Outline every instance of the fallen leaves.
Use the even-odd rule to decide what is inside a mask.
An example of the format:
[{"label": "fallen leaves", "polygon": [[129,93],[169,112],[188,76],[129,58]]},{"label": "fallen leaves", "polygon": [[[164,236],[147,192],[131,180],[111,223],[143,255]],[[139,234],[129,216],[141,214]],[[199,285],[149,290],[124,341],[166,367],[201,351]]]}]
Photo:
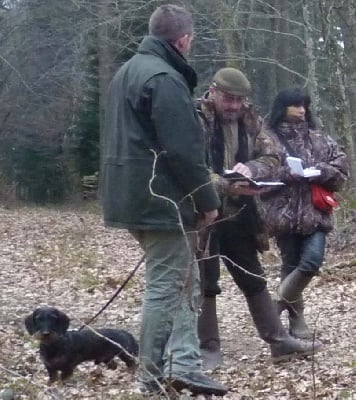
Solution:
[{"label": "fallen leaves", "polygon": [[[37,305],[50,304],[64,310],[71,318],[71,328],[77,328],[92,317],[111,297],[116,290],[124,281],[143,254],[136,243],[126,232],[104,228],[99,215],[83,211],[58,210],[43,208],[23,208],[16,210],[0,209],[0,255],[1,259],[0,278],[0,390],[11,389],[19,400],[85,399],[92,400],[135,400],[143,398],[137,391],[136,374],[128,371],[123,363],[119,362],[117,370],[113,371],[86,363],[81,364],[68,382],[47,387],[47,374],[38,354],[38,344],[25,331],[23,320]],[[355,300],[356,284],[355,249],[349,248],[340,252],[329,249],[322,275],[314,280],[306,292],[306,317],[325,347],[312,359],[300,360],[280,365],[272,365],[269,359],[269,348],[257,335],[244,298],[226,271],[222,273],[221,285],[224,292],[218,298],[218,311],[225,365],[211,374],[217,379],[231,388],[225,399],[247,400],[352,399],[356,392]],[[144,286],[144,266],[142,266],[127,286],[104,313],[93,323],[93,327],[115,327],[128,329],[138,337],[141,305]],[[271,252],[263,256],[270,289],[273,294],[279,279],[277,250],[272,247]],[[355,238],[350,234],[347,241],[355,244]]]}]

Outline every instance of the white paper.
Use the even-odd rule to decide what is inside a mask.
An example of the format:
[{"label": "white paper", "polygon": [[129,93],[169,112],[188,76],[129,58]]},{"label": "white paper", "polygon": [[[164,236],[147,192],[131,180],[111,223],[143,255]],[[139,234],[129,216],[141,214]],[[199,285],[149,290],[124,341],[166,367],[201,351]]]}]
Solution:
[{"label": "white paper", "polygon": [[[282,186],[286,184],[285,183],[278,181],[256,181],[250,178],[246,177],[246,182],[250,182],[250,185],[258,187],[278,186]],[[236,172],[232,170],[224,170],[224,173],[227,174],[236,174]],[[243,177],[242,173],[241,176]]]},{"label": "white paper", "polygon": [[309,177],[320,176],[321,172],[321,171],[315,168],[311,167],[310,167],[303,170],[304,174],[303,176],[305,177]]},{"label": "white paper", "polygon": [[252,181],[258,186],[284,186],[285,184],[285,183],[278,181]]},{"label": "white paper", "polygon": [[294,157],[287,157],[287,162],[292,174],[295,174],[300,176],[304,176],[304,170],[302,165],[302,161],[300,158]]},{"label": "white paper", "polygon": [[292,174],[298,175],[304,177],[310,177],[319,176],[321,173],[321,171],[313,167],[308,167],[310,168],[303,169],[302,161],[300,158],[296,157],[287,157],[287,162]]}]

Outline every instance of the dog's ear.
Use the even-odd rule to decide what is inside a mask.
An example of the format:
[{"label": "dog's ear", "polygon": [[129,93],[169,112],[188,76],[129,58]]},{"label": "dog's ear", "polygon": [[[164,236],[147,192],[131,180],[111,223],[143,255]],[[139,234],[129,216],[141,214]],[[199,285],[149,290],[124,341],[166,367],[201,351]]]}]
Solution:
[{"label": "dog's ear", "polygon": [[26,317],[25,320],[25,326],[29,334],[32,335],[36,332],[36,330],[34,318],[34,313],[32,313]]},{"label": "dog's ear", "polygon": [[62,312],[58,310],[57,311],[58,321],[58,325],[61,331],[60,333],[63,334],[66,332],[69,326],[70,320],[67,315]]}]

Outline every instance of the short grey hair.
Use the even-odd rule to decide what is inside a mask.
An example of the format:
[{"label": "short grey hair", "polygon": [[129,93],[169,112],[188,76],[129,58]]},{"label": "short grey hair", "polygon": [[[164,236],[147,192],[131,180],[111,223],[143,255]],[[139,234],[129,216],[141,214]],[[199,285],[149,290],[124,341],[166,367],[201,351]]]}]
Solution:
[{"label": "short grey hair", "polygon": [[176,42],[180,38],[187,34],[192,36],[193,32],[193,21],[191,13],[184,8],[176,5],[168,4],[158,7],[152,14],[149,21],[149,34],[172,43]]}]

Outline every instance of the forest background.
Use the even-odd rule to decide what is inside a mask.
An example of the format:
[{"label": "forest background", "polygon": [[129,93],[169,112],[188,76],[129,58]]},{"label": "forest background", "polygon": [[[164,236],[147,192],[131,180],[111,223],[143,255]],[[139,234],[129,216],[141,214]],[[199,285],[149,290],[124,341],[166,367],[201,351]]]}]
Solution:
[{"label": "forest background", "polygon": [[[104,228],[96,201],[81,202],[82,197],[96,199],[100,166],[100,133],[102,129],[107,87],[116,69],[132,56],[146,32],[149,16],[157,6],[168,1],[144,0],[0,0],[0,386],[0,398],[30,400],[139,399],[135,374],[128,373],[123,363],[116,371],[96,369],[89,363],[78,367],[72,381],[63,385],[46,386],[47,374],[38,354],[38,343],[26,333],[22,320],[40,304],[54,305],[68,314],[72,320],[72,328],[79,327],[99,310],[125,280],[142,255],[140,248],[126,232]],[[297,85],[306,87],[311,95],[320,127],[337,140],[349,155],[351,176],[345,191],[338,193],[341,206],[335,213],[335,228],[329,236],[326,257],[321,276],[314,280],[307,294],[306,316],[324,349],[315,357],[277,366],[270,365],[268,347],[258,338],[243,296],[227,273],[222,268],[221,285],[224,291],[217,302],[225,365],[211,376],[231,388],[225,399],[266,400],[355,399],[355,330],[356,256],[356,0],[167,0],[191,9],[196,25],[196,36],[189,61],[199,74],[199,85],[195,93],[198,97],[207,89],[212,76],[219,67],[232,66],[240,68],[252,82],[253,94],[250,99],[258,108],[261,115],[266,117],[273,98],[280,89]],[[93,326],[123,327],[138,336],[144,284],[144,268],[140,268],[116,301],[98,319]],[[275,293],[279,282],[280,259],[273,241],[261,260],[266,269],[271,293]]]},{"label": "forest background", "polygon": [[[148,0],[0,0],[0,200],[21,200],[38,203],[62,202],[96,189],[100,168],[100,134],[102,130],[106,89],[116,69],[134,54],[142,38],[147,32],[147,23],[152,10],[168,1]],[[189,60],[198,73],[200,83],[195,95],[200,96],[207,88],[209,81],[216,70],[224,66],[234,66],[245,72],[253,86],[252,99],[262,116],[266,116],[274,96],[282,88],[299,85],[307,88],[310,93],[320,127],[335,138],[348,154],[351,167],[351,178],[346,193],[352,193],[356,182],[356,0],[182,0],[173,2],[193,11],[196,35],[193,52]]]}]

